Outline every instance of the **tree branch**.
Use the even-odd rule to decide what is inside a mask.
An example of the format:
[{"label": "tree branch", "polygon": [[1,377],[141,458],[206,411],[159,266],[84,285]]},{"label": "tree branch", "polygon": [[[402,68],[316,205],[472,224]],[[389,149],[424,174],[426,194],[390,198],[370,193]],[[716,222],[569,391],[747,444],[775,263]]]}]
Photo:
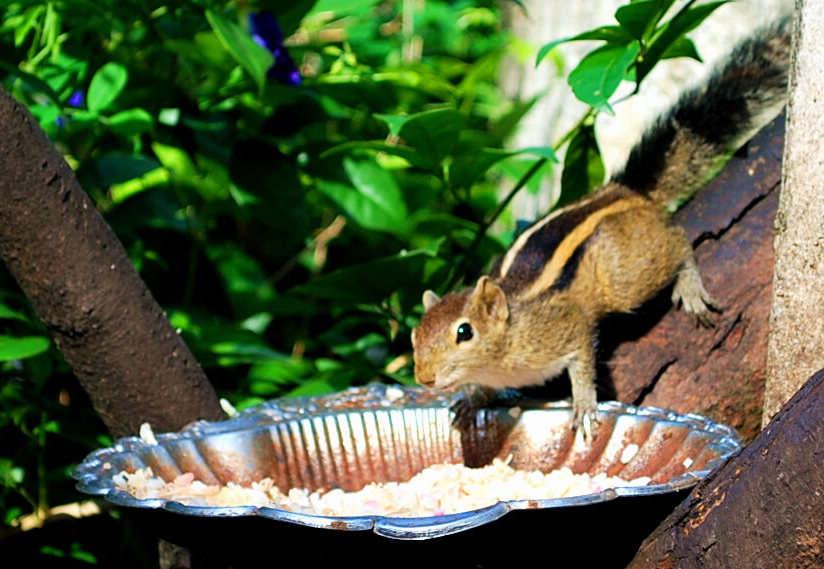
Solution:
[{"label": "tree branch", "polygon": [[4,133],[0,142],[0,255],[47,328],[113,436],[136,434],[141,423],[148,422],[158,431],[176,430],[196,419],[216,420],[223,417],[211,384],[136,272],[125,251],[79,185],[74,174],[26,108],[0,88],[0,120]]}]

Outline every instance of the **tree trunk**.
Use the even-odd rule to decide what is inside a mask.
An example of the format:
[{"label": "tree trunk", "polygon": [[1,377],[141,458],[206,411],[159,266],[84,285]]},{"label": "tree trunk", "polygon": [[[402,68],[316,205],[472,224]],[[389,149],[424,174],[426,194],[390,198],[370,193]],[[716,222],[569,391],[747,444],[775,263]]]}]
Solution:
[{"label": "tree trunk", "polygon": [[727,166],[718,177],[675,215],[676,222],[685,227],[695,245],[696,255],[706,287],[721,307],[714,329],[696,328],[682,311],[671,306],[668,290],[636,314],[611,318],[602,325],[599,360],[607,362],[599,375],[609,377],[614,398],[633,404],[658,406],[682,413],[699,413],[735,427],[747,442],[760,431],[765,375],[773,259],[773,221],[780,179],[784,119],[780,117],[763,129]]},{"label": "tree trunk", "polygon": [[4,130],[0,148],[0,255],[48,330],[113,436],[136,434],[141,423],[149,422],[156,431],[173,431],[196,419],[216,420],[223,417],[211,384],[136,272],[121,244],[110,230],[76,180],[75,175],[28,111],[0,88],[0,122]]},{"label": "tree trunk", "polygon": [[824,6],[821,2],[799,1],[796,12],[793,65],[790,71],[790,92],[782,190],[776,220],[777,233],[775,243],[776,256],[770,338],[767,362],[767,379],[763,420],[764,425],[777,410],[799,387],[810,374],[824,366],[824,326],[803,324],[824,322],[824,258],[821,229],[824,224],[824,182],[821,177],[823,155],[819,145],[824,135],[824,116],[821,111],[821,95],[824,90],[824,76],[821,72],[821,62],[824,58]]},{"label": "tree trunk", "polygon": [[786,404],[762,433],[739,454],[701,483],[645,541],[627,569],[667,568],[692,569],[722,568],[727,569],[812,569],[824,566],[824,419],[824,371],[820,371]]}]

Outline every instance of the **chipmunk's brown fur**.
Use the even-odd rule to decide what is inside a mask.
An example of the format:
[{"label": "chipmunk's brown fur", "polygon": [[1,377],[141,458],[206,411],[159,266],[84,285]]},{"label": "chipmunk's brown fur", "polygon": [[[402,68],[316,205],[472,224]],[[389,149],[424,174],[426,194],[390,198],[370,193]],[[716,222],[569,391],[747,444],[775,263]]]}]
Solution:
[{"label": "chipmunk's brown fur", "polygon": [[725,66],[702,87],[684,94],[680,102],[651,129],[633,151],[624,171],[596,192],[537,221],[519,237],[487,276],[482,276],[472,288],[439,298],[429,290],[423,296],[425,315],[413,335],[416,380],[421,384],[446,389],[467,383],[499,389],[540,384],[567,369],[572,385],[574,424],[588,425],[596,409],[594,345],[599,321],[608,313],[632,311],[674,281],[672,300],[701,324],[711,326],[713,301],[703,285],[690,244],[683,229],[672,224],[666,209],[668,203],[707,181],[711,170],[718,170],[720,161],[784,106],[789,55],[789,25],[784,23],[738,46]]}]

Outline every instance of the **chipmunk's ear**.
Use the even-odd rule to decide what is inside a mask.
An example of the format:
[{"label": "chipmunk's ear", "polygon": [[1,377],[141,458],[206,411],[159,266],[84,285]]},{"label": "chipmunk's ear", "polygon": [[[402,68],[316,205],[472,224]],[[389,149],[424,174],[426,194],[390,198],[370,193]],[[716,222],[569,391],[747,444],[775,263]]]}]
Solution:
[{"label": "chipmunk's ear", "polygon": [[494,283],[487,275],[480,277],[471,295],[470,302],[473,308],[482,316],[491,320],[496,321],[503,322],[507,320],[509,315],[507,303],[505,295],[501,287]]},{"label": "chipmunk's ear", "polygon": [[424,311],[427,311],[439,301],[440,297],[431,290],[427,290],[423,293],[422,302],[424,307]]}]

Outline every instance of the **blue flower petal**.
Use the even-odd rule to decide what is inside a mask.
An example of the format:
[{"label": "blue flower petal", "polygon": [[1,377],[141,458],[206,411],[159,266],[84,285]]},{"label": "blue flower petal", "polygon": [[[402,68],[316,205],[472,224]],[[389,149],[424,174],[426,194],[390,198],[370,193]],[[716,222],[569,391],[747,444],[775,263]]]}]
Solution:
[{"label": "blue flower petal", "polygon": [[83,106],[85,100],[85,96],[82,90],[76,90],[70,97],[67,102],[68,106],[75,108],[79,108]]},{"label": "blue flower petal", "polygon": [[255,41],[264,47],[272,51],[283,45],[283,34],[276,18],[271,12],[267,11],[249,13],[248,19],[250,31],[252,36]]},{"label": "blue flower petal", "polygon": [[253,40],[271,53],[274,58],[274,63],[267,71],[267,78],[278,81],[289,86],[296,86],[301,84],[301,77],[297,67],[283,43],[283,36],[282,31],[277,20],[271,12],[264,11],[255,13],[250,13],[248,18],[250,31]]}]

